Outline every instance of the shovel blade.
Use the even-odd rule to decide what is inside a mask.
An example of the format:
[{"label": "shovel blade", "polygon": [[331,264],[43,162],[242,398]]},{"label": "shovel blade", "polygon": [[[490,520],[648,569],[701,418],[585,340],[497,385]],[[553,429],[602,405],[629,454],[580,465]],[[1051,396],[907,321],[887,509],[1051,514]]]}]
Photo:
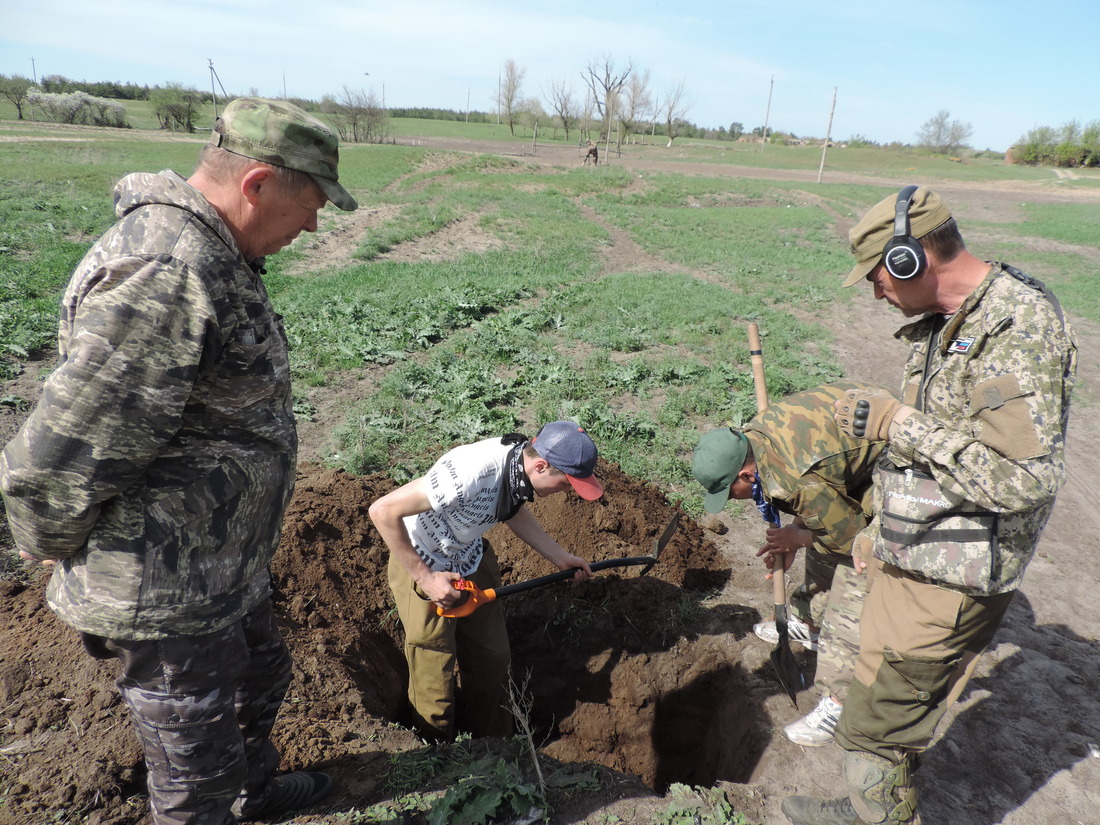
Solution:
[{"label": "shovel blade", "polygon": [[671,519],[660,538],[654,541],[654,547],[652,555],[652,562],[642,569],[639,576],[645,576],[658,561],[662,551],[676,531],[681,514],[681,510],[677,508]]},{"label": "shovel blade", "polygon": [[797,702],[796,693],[806,687],[805,678],[790,647],[787,612],[786,604],[775,604],[775,618],[778,637],[777,645],[770,654],[771,662],[782,687],[797,709]]}]

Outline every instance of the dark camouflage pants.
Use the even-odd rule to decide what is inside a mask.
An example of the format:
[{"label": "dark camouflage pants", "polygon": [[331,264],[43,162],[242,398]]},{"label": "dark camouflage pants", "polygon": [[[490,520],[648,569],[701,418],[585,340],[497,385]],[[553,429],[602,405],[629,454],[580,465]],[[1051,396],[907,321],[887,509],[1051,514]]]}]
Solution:
[{"label": "dark camouflage pants", "polygon": [[267,783],[278,766],[280,755],[268,738],[291,677],[291,659],[276,623],[269,600],[229,627],[208,635],[191,637],[176,636],[152,641],[115,640],[82,634],[87,651],[97,658],[118,657],[124,670],[116,683],[128,707],[145,755],[152,821],[158,825],[229,825],[237,821],[229,810],[239,796],[242,814],[262,802]]}]

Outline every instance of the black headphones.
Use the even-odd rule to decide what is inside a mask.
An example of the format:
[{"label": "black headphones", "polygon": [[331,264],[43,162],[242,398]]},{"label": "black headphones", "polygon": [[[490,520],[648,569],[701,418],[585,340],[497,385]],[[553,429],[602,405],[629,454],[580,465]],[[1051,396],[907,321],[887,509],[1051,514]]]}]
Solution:
[{"label": "black headphones", "polygon": [[901,280],[908,280],[918,277],[926,268],[926,257],[920,242],[912,236],[909,217],[909,208],[914,195],[919,187],[915,185],[905,186],[898,194],[895,209],[894,231],[893,236],[884,249],[882,259],[887,270],[892,277]]}]

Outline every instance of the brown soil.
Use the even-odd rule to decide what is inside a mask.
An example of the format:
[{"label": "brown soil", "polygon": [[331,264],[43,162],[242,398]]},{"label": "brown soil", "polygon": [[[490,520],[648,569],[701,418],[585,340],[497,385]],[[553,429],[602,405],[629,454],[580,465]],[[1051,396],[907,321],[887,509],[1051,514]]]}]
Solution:
[{"label": "brown soil", "polygon": [[[841,791],[838,748],[803,749],[787,741],[779,729],[814,706],[816,692],[801,693],[797,710],[778,686],[769,661],[770,648],[752,635],[752,623],[771,613],[770,590],[752,553],[760,540],[759,518],[724,514],[701,525],[685,518],[648,576],[638,567],[615,568],[582,585],[558,583],[506,598],[517,678],[526,674],[546,765],[582,763],[601,777],[599,790],[552,791],[555,823],[646,822],[668,806],[656,793],[674,783],[718,787],[753,822],[782,822],[778,802],[790,792],[836,795]],[[1079,321],[1082,362],[1069,446],[1070,478],[1024,585],[963,700],[951,714],[918,774],[925,825],[1070,825],[1096,822],[1100,803],[1100,760],[1090,757],[1089,744],[1100,741],[1100,658],[1097,644],[1100,516],[1085,474],[1098,464],[1097,328]],[[366,807],[386,796],[381,784],[392,756],[424,747],[402,724],[404,662],[385,578],[385,551],[365,512],[371,501],[394,487],[384,476],[356,477],[316,464],[347,400],[378,377],[366,369],[316,394],[313,420],[302,423],[303,463],[273,570],[279,613],[295,658],[295,677],[276,732],[286,768],[320,766],[334,774],[338,788],[317,814],[294,822],[327,822],[322,813]],[[44,573],[39,570],[26,582],[0,581],[0,823],[15,825],[60,821],[129,825],[145,820],[140,755],[112,683],[115,667],[84,656],[74,633],[57,621],[43,603]],[[601,462],[607,494],[597,503],[559,495],[532,505],[549,532],[589,560],[647,555],[674,512],[663,493]],[[890,336],[900,319],[863,294],[831,320],[833,347],[852,377],[895,384],[904,353]],[[1058,200],[1063,191],[1030,183],[984,187],[933,182],[948,196],[965,230],[968,220],[1010,221],[1022,199]],[[520,581],[550,572],[545,563],[499,527],[491,535],[500,552],[505,582]],[[626,234],[611,227],[604,265],[610,271],[669,266],[647,256]],[[811,183],[817,175],[671,163],[648,155],[635,159],[639,171],[664,168],[689,174],[766,175]],[[311,255],[342,257],[371,220],[363,209],[353,232],[317,237]],[[452,228],[442,243],[401,250],[408,260],[463,251],[463,233]],[[34,402],[47,357],[0,393]],[[540,150],[531,163],[579,165],[568,149]],[[11,436],[26,411],[1,406],[0,443]],[[975,252],[1021,239],[968,233]],[[799,664],[812,679],[813,655],[797,649]],[[439,144],[438,149],[492,151],[492,147]],[[852,216],[836,215],[837,233],[846,233]],[[484,248],[485,238],[470,237],[469,249]],[[1062,250],[1096,256],[1095,248]]]}]

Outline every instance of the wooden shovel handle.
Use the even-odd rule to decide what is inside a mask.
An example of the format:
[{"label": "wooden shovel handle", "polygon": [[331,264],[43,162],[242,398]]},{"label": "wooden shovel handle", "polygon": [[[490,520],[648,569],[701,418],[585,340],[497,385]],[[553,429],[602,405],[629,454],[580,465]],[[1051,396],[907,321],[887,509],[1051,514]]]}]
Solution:
[{"label": "wooden shovel handle", "polygon": [[[768,406],[768,399],[762,353],[762,347],[757,322],[751,322],[748,326],[748,334],[750,354],[750,361],[752,366],[755,392],[758,414],[764,412]],[[785,586],[784,553],[775,554],[775,564],[772,570],[773,598],[776,604],[784,604],[786,600]],[[773,523],[772,527],[780,526]]]},{"label": "wooden shovel handle", "polygon": [[764,412],[768,406],[768,399],[762,353],[762,349],[758,326],[756,322],[751,322],[748,327],[748,334],[750,354],[750,360],[753,370],[754,386],[758,413]]},{"label": "wooden shovel handle", "polygon": [[774,603],[778,605],[786,603],[785,581],[785,574],[784,565],[785,553],[775,555],[775,564],[772,570],[772,575],[773,595]]}]

